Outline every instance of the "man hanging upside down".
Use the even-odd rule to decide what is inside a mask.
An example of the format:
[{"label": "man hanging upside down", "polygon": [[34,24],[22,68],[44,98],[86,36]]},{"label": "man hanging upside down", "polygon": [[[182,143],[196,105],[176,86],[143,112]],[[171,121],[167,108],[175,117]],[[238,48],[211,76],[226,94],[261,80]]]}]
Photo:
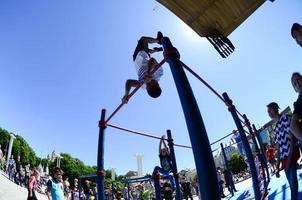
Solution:
[{"label": "man hanging upside down", "polygon": [[123,102],[126,103],[128,102],[130,89],[139,85],[143,80],[144,82],[149,96],[156,98],[161,95],[161,89],[159,85],[159,80],[163,73],[163,69],[160,67],[155,73],[151,74],[151,72],[156,65],[158,64],[156,60],[151,55],[152,53],[161,51],[164,49],[156,47],[152,49],[148,49],[148,44],[156,43],[161,44],[161,40],[163,36],[161,32],[158,31],[157,38],[147,37],[144,36],[140,38],[136,47],[133,55],[133,59],[138,76],[138,80],[128,79],[125,85],[125,93],[122,99]]}]

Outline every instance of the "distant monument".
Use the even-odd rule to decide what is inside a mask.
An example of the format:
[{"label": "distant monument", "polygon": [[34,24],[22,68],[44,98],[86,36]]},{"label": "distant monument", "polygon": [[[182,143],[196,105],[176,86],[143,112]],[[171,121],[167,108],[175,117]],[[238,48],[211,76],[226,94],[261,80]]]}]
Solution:
[{"label": "distant monument", "polygon": [[47,155],[47,159],[53,162],[56,158],[57,163],[56,161],[56,167],[60,167],[60,161],[63,157],[59,154],[55,152],[55,149],[53,152]]},{"label": "distant monument", "polygon": [[6,160],[7,158],[7,162],[8,164],[9,160],[11,157],[12,148],[14,139],[15,139],[15,135],[11,133],[10,134],[10,138],[8,150],[7,156]]},{"label": "distant monument", "polygon": [[115,175],[116,177],[115,168],[111,168],[111,180],[114,181],[115,181]]},{"label": "distant monument", "polygon": [[136,154],[135,156],[137,160],[137,175],[138,177],[142,177],[142,173],[143,175],[142,170],[142,165],[143,155],[141,154]]}]

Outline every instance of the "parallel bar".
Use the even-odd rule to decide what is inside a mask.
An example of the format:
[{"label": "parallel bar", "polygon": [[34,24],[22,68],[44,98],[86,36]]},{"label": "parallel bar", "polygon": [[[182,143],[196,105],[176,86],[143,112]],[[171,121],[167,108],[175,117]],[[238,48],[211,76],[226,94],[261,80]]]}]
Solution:
[{"label": "parallel bar", "polygon": [[262,151],[261,152],[258,146],[258,144],[256,140],[255,135],[252,129],[250,122],[245,114],[243,114],[243,117],[249,131],[249,135],[250,134],[252,135],[252,139],[255,144],[256,150],[258,152],[261,165],[261,169],[262,169],[264,177],[263,176],[265,188],[265,192],[267,192],[267,183],[265,169],[264,164],[265,166],[264,159],[265,156]]},{"label": "parallel bar", "polygon": [[251,172],[252,176],[253,186],[255,196],[255,200],[260,200],[261,198],[257,173],[252,152],[250,148],[249,143],[246,136],[242,125],[238,116],[236,112],[235,106],[233,104],[231,100],[228,96],[227,93],[223,93],[223,96],[226,102],[230,105],[229,107],[229,111],[230,111],[235,122],[237,128],[240,134],[242,142],[244,146],[246,154]]},{"label": "parallel bar", "polygon": [[234,133],[231,133],[215,141],[210,144],[211,145],[215,144],[224,139],[228,137]]},{"label": "parallel bar", "polygon": [[[188,66],[181,61],[180,61],[183,67],[199,80],[207,87],[223,102],[228,106],[230,106],[225,101],[221,95],[208,83],[200,76]],[[244,116],[236,109],[237,114],[238,114],[242,117]],[[241,119],[240,121],[243,123],[244,123]]]},{"label": "parallel bar", "polygon": [[179,180],[177,167],[175,154],[174,150],[172,134],[171,135],[171,130],[167,130],[168,145],[170,150],[170,156],[172,163],[172,170],[174,178],[176,189],[176,200],[180,200],[182,199],[181,196],[179,184]]},{"label": "parallel bar", "polygon": [[99,123],[99,132],[98,145],[97,164],[97,187],[98,195],[97,193],[98,199],[99,200],[103,200],[105,199],[104,192],[104,178],[103,174],[100,173],[103,171],[104,171],[104,141],[105,127],[106,129],[105,122],[105,116],[106,110],[104,109],[102,109],[100,122]]},{"label": "parallel bar", "polygon": [[[109,124],[107,124],[107,126],[113,128],[128,132],[139,135],[151,138],[158,139],[160,140],[161,139],[163,138],[156,136],[149,134],[141,132],[128,129],[120,127],[115,125]],[[191,149],[192,147],[185,145],[178,144],[174,144],[174,146],[185,148]],[[162,139],[164,140],[168,141],[168,139]]]},{"label": "parallel bar", "polygon": [[179,54],[176,48],[174,48],[169,38],[165,37],[161,40],[165,51],[170,53],[166,54],[167,62],[169,63],[174,80],[179,96],[183,110],[186,121],[189,134],[192,146],[195,163],[199,181],[200,191],[203,200],[209,200],[207,199],[215,200],[220,200],[220,196],[219,192],[218,183],[214,161],[209,141],[207,135],[205,127],[197,103],[190,85],[183,68],[179,59]]}]

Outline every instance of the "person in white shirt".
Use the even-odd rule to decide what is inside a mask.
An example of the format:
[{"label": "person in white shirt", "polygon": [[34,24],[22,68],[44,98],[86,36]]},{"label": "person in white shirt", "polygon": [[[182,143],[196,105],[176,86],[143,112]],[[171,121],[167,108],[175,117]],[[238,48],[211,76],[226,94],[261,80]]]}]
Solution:
[{"label": "person in white shirt", "polygon": [[126,103],[128,102],[130,89],[133,87],[137,87],[140,83],[144,82],[146,89],[148,93],[152,98],[156,98],[160,96],[162,91],[159,85],[159,80],[163,74],[162,66],[152,74],[151,72],[158,63],[155,58],[151,57],[152,53],[161,51],[163,50],[161,47],[159,48],[156,47],[152,49],[149,49],[148,44],[157,43],[161,44],[161,40],[163,36],[161,32],[158,31],[157,38],[147,37],[144,36],[140,38],[137,45],[133,55],[133,60],[135,65],[136,71],[137,69],[138,80],[128,79],[125,85],[125,93],[122,99],[123,102]]}]

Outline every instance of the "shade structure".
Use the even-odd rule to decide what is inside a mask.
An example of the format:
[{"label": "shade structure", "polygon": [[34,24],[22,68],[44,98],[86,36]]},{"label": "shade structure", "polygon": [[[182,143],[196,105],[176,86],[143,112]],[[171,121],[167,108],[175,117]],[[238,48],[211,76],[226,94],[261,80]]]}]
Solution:
[{"label": "shade structure", "polygon": [[214,30],[216,30],[226,37],[233,31],[245,20],[258,8],[266,1],[264,0],[156,0],[171,11],[189,26],[198,34],[202,37],[210,37]]}]

